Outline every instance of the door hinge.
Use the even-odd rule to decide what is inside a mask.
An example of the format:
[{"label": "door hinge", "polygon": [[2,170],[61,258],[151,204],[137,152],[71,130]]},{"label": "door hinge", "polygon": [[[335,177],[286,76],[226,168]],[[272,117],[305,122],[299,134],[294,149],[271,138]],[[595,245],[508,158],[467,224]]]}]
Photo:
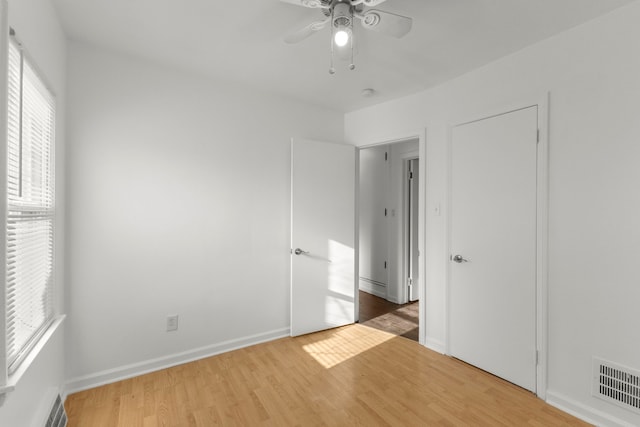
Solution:
[{"label": "door hinge", "polygon": [[411,180],[413,179],[413,172],[411,171],[409,171],[408,175],[408,179]]},{"label": "door hinge", "polygon": [[387,266],[387,261],[385,261],[384,263],[384,267],[386,270]]},{"label": "door hinge", "polygon": [[408,277],[408,285],[411,286],[413,285],[413,281],[411,277]]},{"label": "door hinge", "polygon": [[384,216],[386,217],[388,213],[387,208],[385,208],[384,211]]},{"label": "door hinge", "polygon": [[385,161],[389,160],[388,159],[388,152],[385,152]]}]

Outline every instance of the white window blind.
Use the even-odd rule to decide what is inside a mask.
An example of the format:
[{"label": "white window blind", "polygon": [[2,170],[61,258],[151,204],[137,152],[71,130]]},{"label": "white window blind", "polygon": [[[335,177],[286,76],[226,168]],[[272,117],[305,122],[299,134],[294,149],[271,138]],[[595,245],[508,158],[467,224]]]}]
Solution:
[{"label": "white window blind", "polygon": [[54,171],[55,99],[42,81],[18,44],[12,39],[9,48],[8,93],[7,207],[6,242],[6,292],[7,358],[9,373],[13,372],[54,319],[53,297],[54,235]]}]

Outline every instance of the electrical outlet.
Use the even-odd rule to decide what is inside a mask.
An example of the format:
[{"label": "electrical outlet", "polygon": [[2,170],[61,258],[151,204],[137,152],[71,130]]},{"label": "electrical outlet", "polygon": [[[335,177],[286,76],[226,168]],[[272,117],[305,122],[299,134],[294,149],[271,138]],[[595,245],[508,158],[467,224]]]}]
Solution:
[{"label": "electrical outlet", "polygon": [[166,330],[169,331],[176,331],[178,328],[178,315],[171,315],[167,317],[167,326]]}]

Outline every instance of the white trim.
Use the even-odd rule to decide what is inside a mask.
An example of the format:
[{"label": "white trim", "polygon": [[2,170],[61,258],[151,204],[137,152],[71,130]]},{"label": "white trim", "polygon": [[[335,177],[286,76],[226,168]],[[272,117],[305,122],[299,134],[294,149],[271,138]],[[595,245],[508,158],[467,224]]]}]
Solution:
[{"label": "white trim", "polygon": [[[0,126],[0,158],[3,162],[3,172],[0,176],[0,222],[3,226],[3,236],[6,243],[7,204],[7,175],[6,168],[8,152],[8,66],[8,5],[6,0],[0,0]],[[7,357],[7,342],[6,337],[7,333],[6,310],[7,306],[6,293],[6,276],[7,254],[6,244],[0,245],[0,275],[3,279],[0,294],[0,338],[0,383],[0,408],[4,401],[5,394],[13,389],[13,385],[9,383]]]},{"label": "white trim", "polygon": [[607,413],[591,407],[570,398],[562,394],[552,391],[547,391],[547,397],[546,402],[551,405],[565,412],[596,426],[609,427],[634,427],[638,424],[628,422],[613,416]]},{"label": "white trim", "polygon": [[446,215],[443,216],[445,231],[445,251],[443,261],[445,263],[444,274],[445,291],[444,294],[444,323],[445,339],[444,343],[445,351],[444,355],[451,355],[449,335],[450,337],[450,291],[451,263],[449,259],[451,252],[451,244],[452,236],[451,223],[452,199],[451,195],[452,189],[452,149],[453,129],[454,125],[448,125],[446,131],[446,159],[445,163],[446,171],[445,176],[446,187],[444,196],[445,200],[443,204],[446,208]]},{"label": "white trim", "polygon": [[446,354],[446,348],[445,343],[440,340],[439,340],[432,338],[427,337],[425,341],[425,346],[430,349],[441,354]]},{"label": "white trim", "polygon": [[361,277],[359,280],[358,290],[368,293],[381,298],[386,299],[387,295],[386,285]]},{"label": "white trim", "polygon": [[536,395],[542,399],[546,399],[547,387],[548,344],[548,244],[549,186],[549,106],[550,92],[538,98],[538,132],[537,161],[537,250],[536,283],[537,292],[536,309],[537,322],[536,327],[536,343],[538,354]]},{"label": "white trim", "polygon": [[419,211],[418,215],[419,231],[419,240],[418,244],[419,252],[419,267],[419,284],[419,343],[426,346],[427,338],[426,310],[427,303],[426,258],[426,242],[427,236],[426,231],[427,227],[426,208],[426,202],[428,197],[427,190],[427,177],[428,173],[427,166],[427,152],[426,148],[427,140],[427,128],[423,128],[419,134],[419,166]]},{"label": "white trim", "polygon": [[[354,158],[355,162],[354,169],[354,240],[354,302],[353,308],[354,312],[354,323],[360,323],[359,310],[360,301],[359,294],[361,279],[359,266],[360,258],[360,246],[359,242],[360,238],[360,183],[359,179],[360,175],[360,155],[358,148],[354,148]],[[386,286],[385,288],[385,297],[386,295]]]},{"label": "white trim", "polygon": [[[425,259],[426,227],[426,181],[427,170],[426,163],[426,142],[427,128],[423,128],[418,130],[401,132],[389,137],[367,144],[358,146],[356,158],[359,159],[359,152],[360,150],[377,146],[403,142],[414,139],[418,139],[419,149],[419,192],[420,196],[419,215],[419,251],[420,255],[419,260],[419,301],[425,301],[427,283],[426,282],[425,273],[426,257]],[[426,304],[421,302],[419,305],[419,343],[425,346],[426,338]],[[356,229],[359,229],[358,217],[356,217]],[[359,186],[359,174],[357,177],[357,189]]]},{"label": "white trim", "polygon": [[546,399],[548,352],[547,346],[548,336],[548,209],[549,185],[548,181],[549,143],[549,106],[550,92],[540,95],[528,96],[519,101],[486,111],[483,113],[454,120],[447,128],[446,197],[447,214],[445,218],[446,235],[445,272],[445,354],[450,355],[450,295],[451,265],[449,258],[451,251],[451,233],[452,149],[453,127],[500,115],[530,107],[537,106],[538,115],[537,122],[539,133],[539,141],[537,145],[536,202],[536,244],[537,248],[536,263],[536,345],[538,353],[538,363],[536,367],[536,395],[542,399]]},{"label": "white trim", "polygon": [[49,340],[56,332],[60,327],[65,319],[66,315],[60,315],[55,317],[53,321],[31,349],[28,354],[15,371],[8,378],[5,385],[0,387],[0,405],[1,407],[6,394],[14,390],[20,380],[47,344]]},{"label": "white trim", "polygon": [[198,360],[223,353],[290,336],[290,328],[287,327],[258,334],[251,335],[214,344],[174,354],[127,365],[95,373],[74,378],[67,381],[64,391],[64,399],[69,394],[130,378],[167,368]]}]

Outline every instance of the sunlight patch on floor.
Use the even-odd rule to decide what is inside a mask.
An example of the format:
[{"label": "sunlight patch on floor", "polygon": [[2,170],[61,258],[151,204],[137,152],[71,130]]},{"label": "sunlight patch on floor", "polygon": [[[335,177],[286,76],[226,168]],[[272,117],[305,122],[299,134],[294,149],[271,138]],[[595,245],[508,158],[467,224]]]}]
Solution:
[{"label": "sunlight patch on floor", "polygon": [[303,350],[317,361],[321,365],[325,368],[329,369],[339,364],[367,351],[396,337],[395,335],[376,330],[371,330],[362,334],[363,329],[359,327],[357,335],[348,329],[338,330],[328,338],[319,340],[302,346]]},{"label": "sunlight patch on floor", "polygon": [[385,326],[381,330],[390,331],[398,335],[406,334],[416,328],[417,319],[409,314],[404,312],[402,308],[393,312],[391,312],[373,319],[368,322],[368,326],[378,328],[380,324]]}]

